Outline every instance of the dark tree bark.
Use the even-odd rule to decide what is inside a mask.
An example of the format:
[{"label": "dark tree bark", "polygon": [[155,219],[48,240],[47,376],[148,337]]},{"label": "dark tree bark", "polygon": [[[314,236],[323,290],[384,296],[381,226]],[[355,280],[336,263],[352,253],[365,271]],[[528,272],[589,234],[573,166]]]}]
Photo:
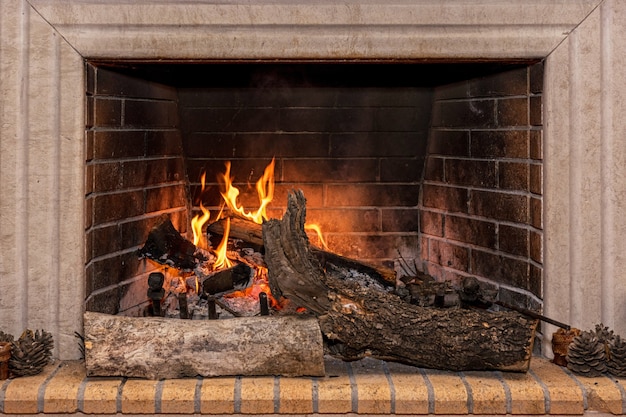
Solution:
[{"label": "dark tree bark", "polygon": [[353,281],[347,281],[336,271],[326,273],[311,251],[304,227],[307,203],[301,190],[289,195],[287,211],[282,220],[270,220],[262,226],[271,289],[274,297],[283,296],[312,311],[318,316],[322,332],[331,341],[338,342],[343,349],[335,351],[345,359],[355,359],[367,354],[380,358],[425,367],[452,370],[497,370],[526,371],[529,366],[537,321],[529,319],[516,312],[491,312],[478,310],[425,308],[406,303],[398,297],[374,286],[367,287]]}]

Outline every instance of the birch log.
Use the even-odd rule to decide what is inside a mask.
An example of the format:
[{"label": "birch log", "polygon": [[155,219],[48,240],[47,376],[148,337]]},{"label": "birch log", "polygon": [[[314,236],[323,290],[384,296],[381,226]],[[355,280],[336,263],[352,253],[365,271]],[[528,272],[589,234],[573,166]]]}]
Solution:
[{"label": "birch log", "polygon": [[324,376],[324,368],[322,335],[317,320],[311,317],[288,316],[284,317],[244,317],[231,319],[203,321],[171,319],[156,317],[124,317],[91,312],[86,312],[84,316],[85,330],[85,361],[88,376],[119,376],[155,379],[206,376],[242,375],[247,376],[270,375],[293,376]]}]

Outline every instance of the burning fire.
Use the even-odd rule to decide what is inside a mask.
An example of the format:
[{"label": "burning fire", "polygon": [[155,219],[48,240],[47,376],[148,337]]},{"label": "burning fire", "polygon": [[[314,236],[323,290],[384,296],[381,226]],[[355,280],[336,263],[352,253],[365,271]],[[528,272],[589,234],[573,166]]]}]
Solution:
[{"label": "burning fire", "polygon": [[274,190],[274,171],[275,161],[273,158],[269,165],[265,168],[263,176],[255,183],[260,205],[256,212],[246,212],[244,208],[240,206],[237,200],[240,192],[238,188],[232,185],[233,178],[230,175],[230,162],[226,162],[226,171],[220,179],[225,189],[221,193],[227,206],[234,212],[247,219],[259,224],[268,219],[266,209],[273,198]]},{"label": "burning fire", "polygon": [[[197,215],[192,219],[191,224],[192,229],[193,233],[193,242],[195,246],[200,247],[206,249],[207,245],[206,239],[202,233],[202,229],[204,225],[208,221],[210,217],[210,211],[203,206],[202,202],[200,202],[200,208],[203,213],[202,216]],[[201,191],[203,192],[205,189],[205,178],[206,176],[204,172],[201,177]]]},{"label": "burning fire", "polygon": [[[233,185],[233,178],[230,173],[231,164],[227,161],[225,173],[217,177],[222,186],[220,192],[227,207],[239,216],[261,225],[264,220],[268,220],[267,209],[274,196],[274,174],[275,160],[273,159],[266,167],[262,176],[256,183],[256,189],[260,207],[255,211],[246,211],[240,204],[238,200],[241,191]],[[280,308],[279,303],[272,297],[267,280],[267,269],[259,268],[256,273],[252,286],[244,290],[232,293],[227,297],[250,297],[258,300],[260,292],[266,292],[271,307]],[[226,217],[222,240],[214,252],[217,258],[213,266],[214,270],[229,268],[234,265],[227,256],[227,247],[230,231],[230,218]],[[195,216],[191,222],[194,239],[193,244],[206,250],[208,246],[202,230],[211,217],[210,213],[201,202],[200,207],[203,214]],[[320,241],[324,248],[328,248],[319,226],[314,224],[307,224],[304,228],[316,232]],[[205,191],[205,172],[201,177],[201,192]],[[217,216],[218,220],[221,216],[221,212]]]}]

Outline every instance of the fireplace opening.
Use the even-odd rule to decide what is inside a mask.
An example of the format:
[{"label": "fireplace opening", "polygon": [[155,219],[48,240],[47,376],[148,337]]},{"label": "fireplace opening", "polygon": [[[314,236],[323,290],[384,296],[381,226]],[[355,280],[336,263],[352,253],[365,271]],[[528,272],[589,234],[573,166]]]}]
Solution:
[{"label": "fireplace opening", "polygon": [[[280,219],[291,189],[302,189],[307,199],[307,219],[320,226],[330,250],[345,256],[396,270],[401,275],[411,268],[454,283],[471,275],[493,290],[503,302],[542,312],[542,131],[541,106],[543,67],[541,62],[424,63],[406,62],[292,62],[182,63],[88,62],[86,66],[87,138],[86,185],[86,310],[112,314],[143,315],[149,305],[147,276],[159,267],[137,256],[151,229],[165,214],[181,234],[190,237],[190,219],[200,212],[200,203],[216,216],[222,206],[219,178],[228,163],[243,206],[253,209],[259,206],[253,186],[270,162],[275,160],[275,193],[267,214]],[[207,180],[203,192],[201,184],[202,173]]]}]

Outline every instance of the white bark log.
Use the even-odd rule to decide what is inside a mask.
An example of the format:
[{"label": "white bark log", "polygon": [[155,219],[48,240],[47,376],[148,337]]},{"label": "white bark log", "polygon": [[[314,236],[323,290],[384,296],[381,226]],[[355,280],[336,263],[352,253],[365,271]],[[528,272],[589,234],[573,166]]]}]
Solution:
[{"label": "white bark log", "polygon": [[245,317],[230,319],[201,321],[193,320],[166,319],[157,317],[141,318],[115,316],[87,311],[84,316],[86,369],[89,376],[120,376],[156,379],[203,376],[245,375],[324,376],[324,368],[322,335],[317,319],[310,317]]}]

